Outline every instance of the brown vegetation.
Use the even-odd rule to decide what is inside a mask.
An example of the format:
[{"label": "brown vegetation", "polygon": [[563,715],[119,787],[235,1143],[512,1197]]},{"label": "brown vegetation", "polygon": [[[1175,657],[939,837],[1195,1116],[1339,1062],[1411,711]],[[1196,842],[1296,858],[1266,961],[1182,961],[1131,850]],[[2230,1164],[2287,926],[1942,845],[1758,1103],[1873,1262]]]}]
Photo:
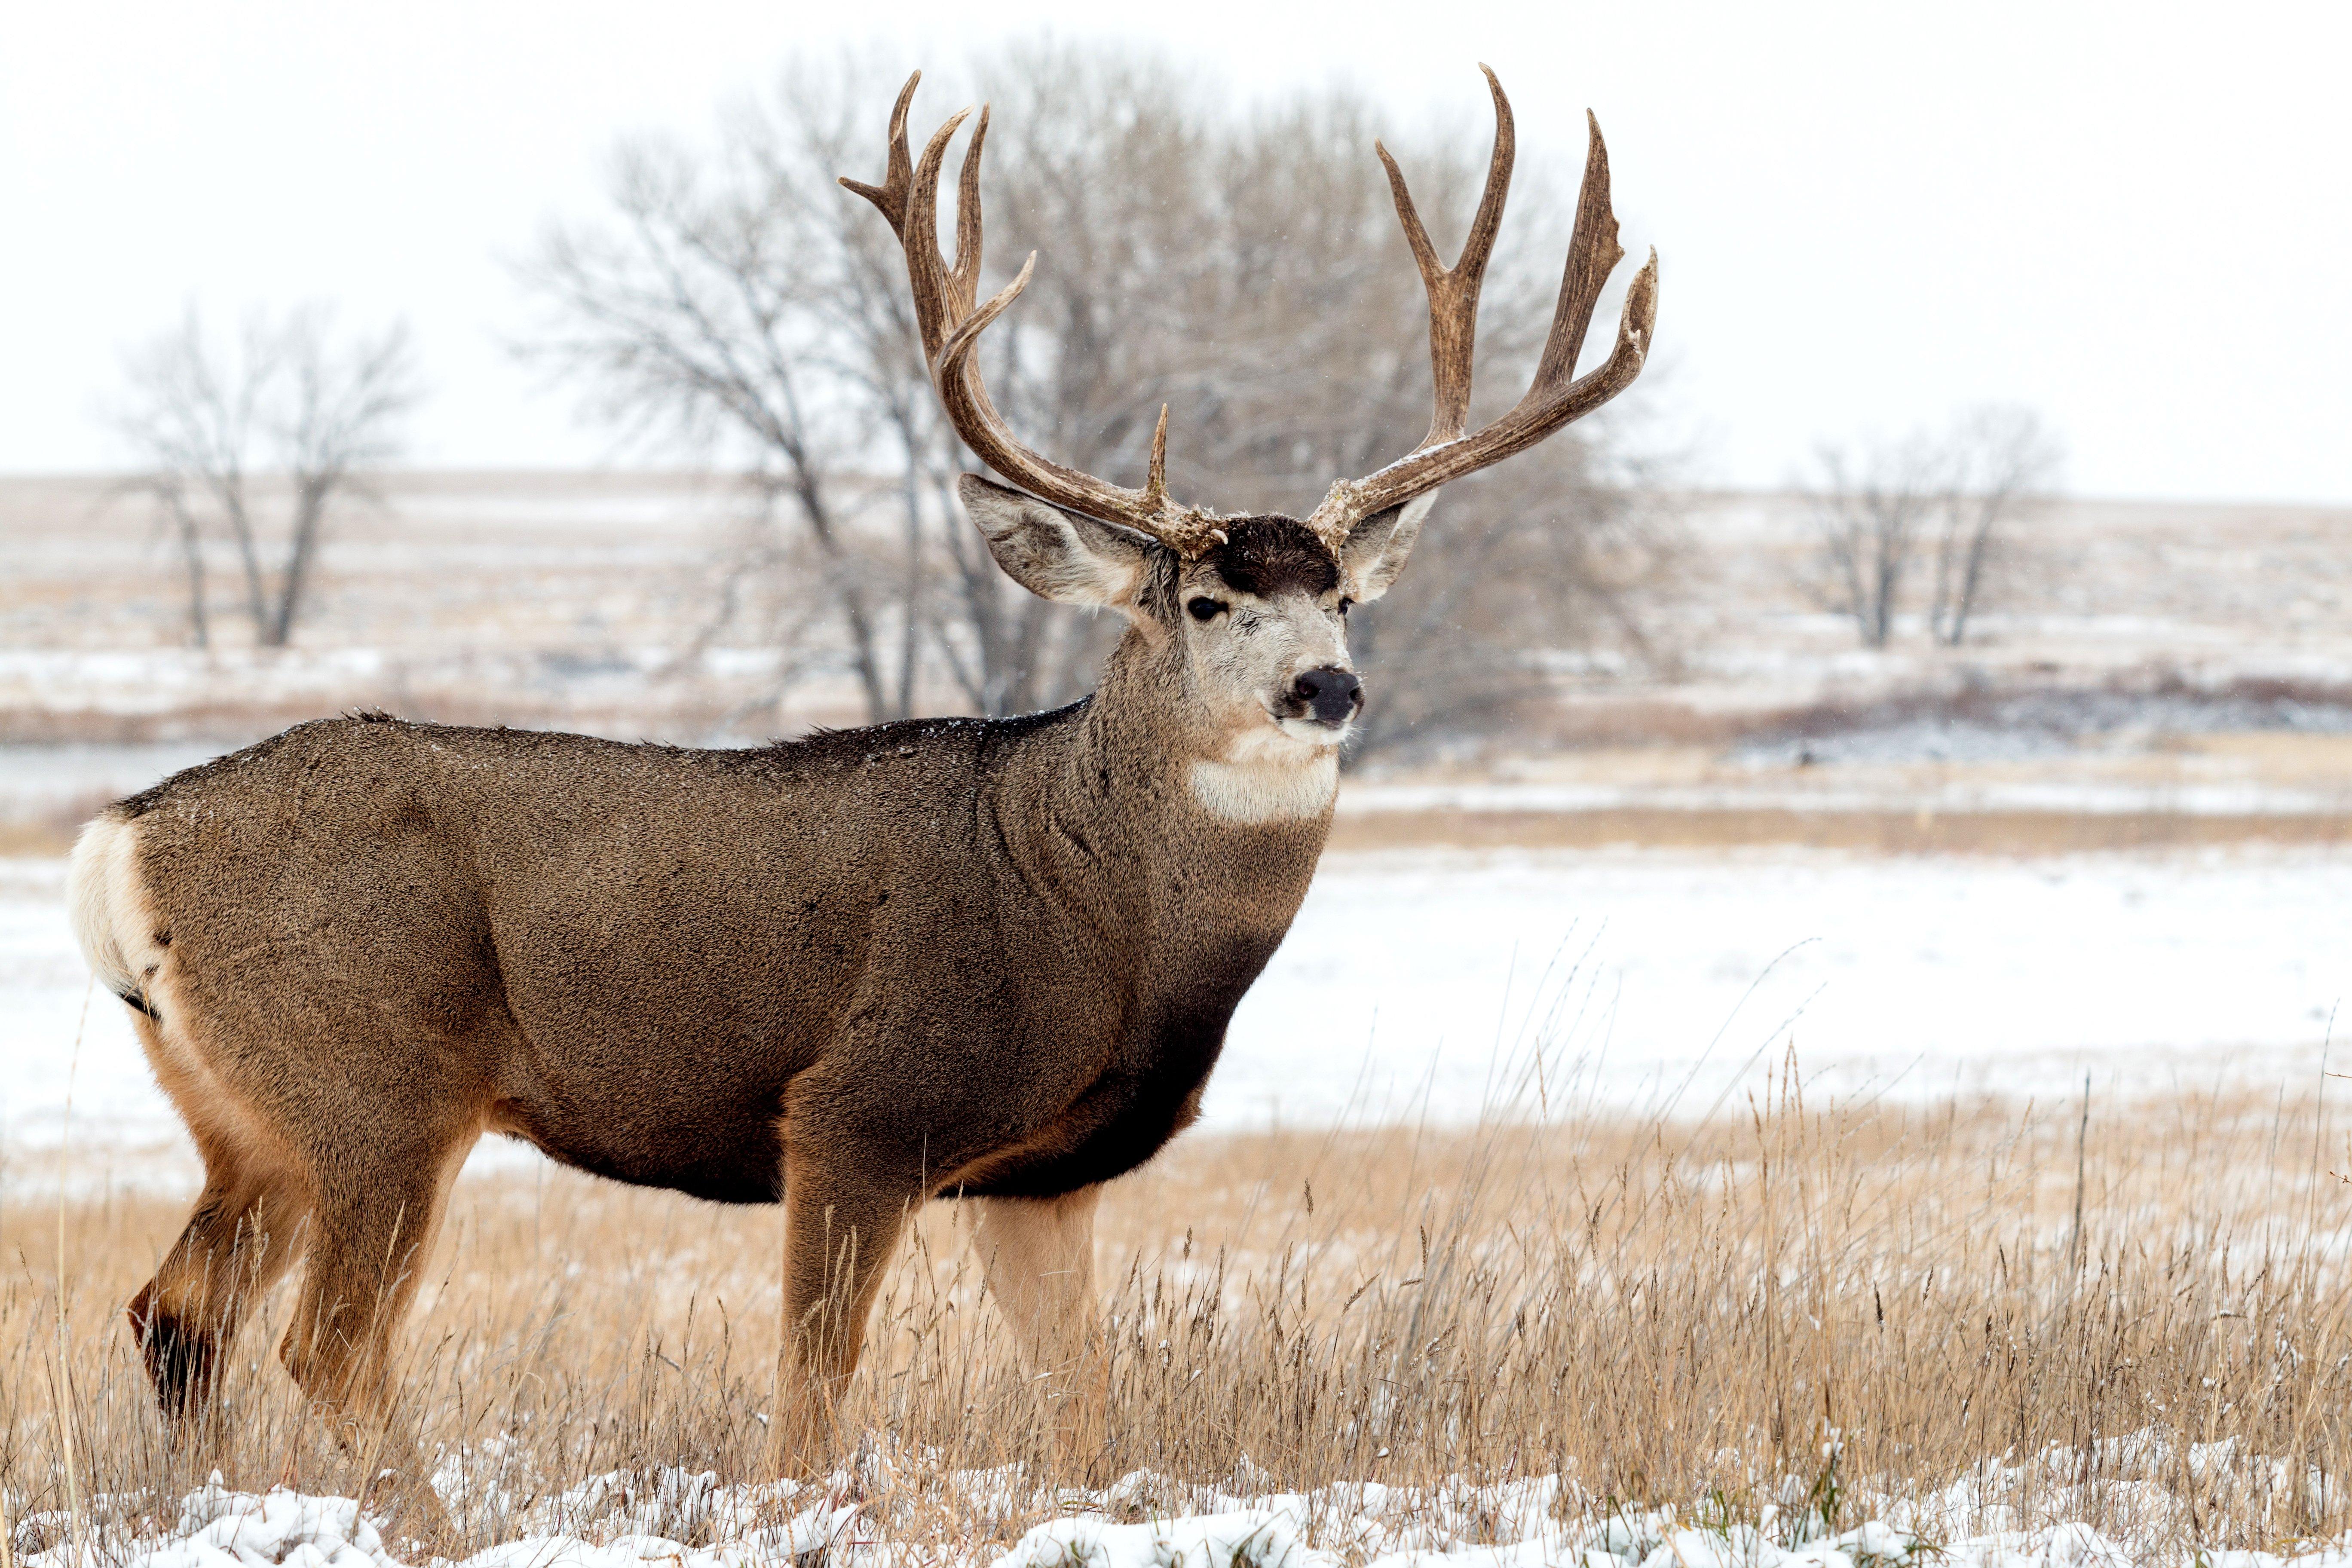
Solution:
[{"label": "brown vegetation", "polygon": [[[2063,1518],[2088,1520],[2147,1551],[2280,1544],[2344,1531],[2347,1443],[2341,1138],[2315,1107],[2189,1096],[2135,1106],[1811,1107],[1787,1093],[1685,1125],[1580,1113],[1481,1131],[1280,1132],[1183,1140],[1104,1205],[1100,1267],[1116,1324],[1112,1448],[1092,1477],[1145,1467],[1186,1481],[1231,1478],[1244,1455],[1281,1484],[1564,1474],[1571,1509],[1675,1501],[1731,1520],[1802,1503],[1853,1520],[1913,1500],[1932,1537]],[[754,1474],[772,1392],[778,1236],[775,1210],[714,1207],[547,1171],[505,1171],[462,1183],[410,1337],[415,1391],[431,1438],[495,1466],[522,1501],[601,1470],[675,1463]],[[59,1411],[70,1412],[83,1507],[121,1515],[163,1509],[215,1460],[167,1450],[118,1309],[178,1224],[177,1200],[110,1190],[85,1170],[61,1211],[19,1197],[0,1218],[12,1270],[0,1293],[0,1487],[37,1510],[67,1507]],[[1047,1502],[961,1524],[919,1506],[950,1469],[1050,1459],[1031,1395],[998,1348],[948,1205],[933,1205],[887,1282],[857,1395],[875,1452],[899,1461],[874,1515],[1002,1537],[1051,1513]],[[258,1325],[228,1375],[225,1468],[257,1484],[290,1464],[310,1487],[351,1487],[348,1469],[315,1441]],[[467,1546],[506,1529],[488,1508],[457,1510]],[[54,1264],[62,1219],[68,1289],[62,1371]]]}]

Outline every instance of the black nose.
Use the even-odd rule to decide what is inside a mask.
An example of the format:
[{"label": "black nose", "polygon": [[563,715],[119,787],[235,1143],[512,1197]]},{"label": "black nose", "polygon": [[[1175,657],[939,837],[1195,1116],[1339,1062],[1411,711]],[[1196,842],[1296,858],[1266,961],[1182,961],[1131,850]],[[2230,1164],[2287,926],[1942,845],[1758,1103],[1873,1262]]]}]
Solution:
[{"label": "black nose", "polygon": [[1352,671],[1325,668],[1307,670],[1297,677],[1293,689],[1297,698],[1309,707],[1317,722],[1335,727],[1349,720],[1362,704],[1361,682]]}]

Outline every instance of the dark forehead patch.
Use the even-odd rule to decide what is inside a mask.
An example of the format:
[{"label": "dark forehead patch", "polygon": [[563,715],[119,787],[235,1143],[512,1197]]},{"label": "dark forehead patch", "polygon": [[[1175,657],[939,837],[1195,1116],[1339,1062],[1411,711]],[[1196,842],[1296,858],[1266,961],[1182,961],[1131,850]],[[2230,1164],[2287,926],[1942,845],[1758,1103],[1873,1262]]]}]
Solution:
[{"label": "dark forehead patch", "polygon": [[1273,514],[1222,522],[1228,541],[1209,552],[1204,558],[1234,590],[1265,598],[1291,591],[1317,596],[1333,590],[1339,582],[1339,564],[1328,546],[1296,519]]}]

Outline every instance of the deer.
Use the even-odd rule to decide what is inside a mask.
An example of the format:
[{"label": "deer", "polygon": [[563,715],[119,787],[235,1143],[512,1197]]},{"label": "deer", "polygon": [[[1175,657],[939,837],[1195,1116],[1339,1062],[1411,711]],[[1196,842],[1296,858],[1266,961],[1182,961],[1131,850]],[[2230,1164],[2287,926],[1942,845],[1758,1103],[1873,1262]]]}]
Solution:
[{"label": "deer", "polygon": [[953,261],[940,251],[939,184],[960,111],[910,157],[911,75],[892,109],[883,183],[840,182],[879,209],[900,242],[928,372],[950,428],[993,478],[961,475],[959,499],[1003,571],[1033,594],[1125,619],[1093,694],[1058,710],[1000,719],[916,719],[738,749],[700,749],[352,714],[299,724],[110,805],[81,831],[69,860],[70,917],[93,973],[124,1005],[154,1076],[187,1126],[205,1173],[194,1212],[125,1316],[173,1430],[202,1421],[239,1322],[299,1257],[306,1267],[279,1355],[299,1388],[345,1435],[389,1429],[396,1388],[392,1348],[461,1164],[484,1134],[501,1134],[593,1175],[723,1203],[783,1205],[780,1467],[824,1465],[878,1285],[913,1213],[934,1199],[968,1204],[981,1272],[1021,1358],[1081,1410],[1107,1396],[1092,1271],[1099,1197],[1194,1121],[1232,1017],[1298,912],[1332,826],[1341,753],[1367,698],[1347,648],[1348,614],[1397,582],[1442,487],[1538,444],[1629,387],[1651,351],[1658,290],[1655,250],[1627,288],[1614,344],[1593,370],[1576,369],[1602,289],[1622,257],[1596,120],[1553,321],[1528,390],[1478,430],[1467,427],[1478,298],[1512,176],[1515,121],[1501,82],[1485,67],[1496,126],[1483,193],[1460,256],[1442,263],[1393,157],[1374,143],[1427,299],[1434,412],[1421,444],[1374,473],[1335,480],[1310,516],[1230,515],[1170,497],[1164,405],[1139,490],[1066,468],[1022,444],[989,396],[976,349],[1038,264],[981,302],[982,106],[960,166]]}]

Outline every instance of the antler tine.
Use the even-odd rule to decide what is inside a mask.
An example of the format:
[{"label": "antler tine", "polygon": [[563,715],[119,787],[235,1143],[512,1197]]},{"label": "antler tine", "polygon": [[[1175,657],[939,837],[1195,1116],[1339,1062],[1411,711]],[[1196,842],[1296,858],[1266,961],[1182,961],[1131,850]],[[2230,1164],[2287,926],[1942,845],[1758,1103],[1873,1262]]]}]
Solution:
[{"label": "antler tine", "polygon": [[1147,480],[1143,495],[1146,504],[1156,505],[1163,501],[1166,496],[1165,475],[1166,443],[1170,407],[1163,402],[1154,433]]},{"label": "antler tine", "polygon": [[1571,377],[1592,316],[1607,279],[1623,256],[1611,199],[1611,180],[1605,144],[1595,116],[1588,110],[1589,140],[1588,159],[1580,190],[1578,212],[1553,322],[1530,394]]},{"label": "antler tine", "polygon": [[[971,304],[978,270],[976,205],[967,225],[960,209],[958,262],[951,270],[937,249],[937,178],[946,146],[970,110],[960,111],[936,132],[926,147],[919,166],[910,158],[908,124],[913,96],[922,75],[919,69],[911,74],[896,100],[890,121],[885,181],[879,187],[842,175],[837,183],[875,205],[889,223],[905,256],[922,348],[928,363],[935,364],[942,344]],[[967,161],[967,186],[974,182],[973,162],[982,132],[976,132]],[[967,226],[976,237],[969,248],[963,242]],[[971,252],[967,273],[966,248]]]},{"label": "antler tine", "polygon": [[1503,216],[1515,160],[1515,125],[1507,97],[1492,69],[1482,64],[1495,100],[1496,125],[1487,177],[1477,211],[1456,263],[1449,268],[1439,260],[1398,163],[1378,140],[1374,149],[1384,166],[1400,221],[1423,278],[1428,299],[1434,405],[1431,426],[1422,445],[1425,447],[1460,437],[1465,427],[1470,399],[1477,306],[1483,279]]},{"label": "antler tine", "polygon": [[1431,338],[1437,406],[1429,436],[1412,454],[1361,479],[1336,481],[1307,523],[1337,548],[1359,522],[1523,450],[1606,403],[1637,379],[1654,337],[1658,264],[1654,249],[1627,291],[1615,345],[1608,360],[1580,379],[1573,372],[1600,295],[1622,254],[1611,200],[1607,153],[1596,121],[1591,114],[1588,161],[1553,322],[1532,384],[1510,411],[1473,435],[1465,436],[1477,285],[1499,221],[1508,174],[1509,110],[1499,83],[1488,69],[1497,112],[1496,151],[1477,219],[1455,268],[1440,269],[1393,162],[1381,151],[1408,240],[1421,267],[1431,302]]},{"label": "antler tine", "polygon": [[957,300],[959,277],[939,253],[937,235],[938,182],[947,146],[971,111],[967,110],[956,112],[933,133],[914,170],[907,206],[907,226],[901,237],[926,355],[934,371],[947,338],[971,310],[971,294]]},{"label": "antler tine", "polygon": [[1147,533],[1189,557],[1226,540],[1211,511],[1178,505],[1167,497],[1164,480],[1167,410],[1162,408],[1145,489],[1130,490],[1046,459],[1016,440],[991,400],[977,367],[975,352],[981,333],[1016,300],[1034,273],[1037,257],[1033,251],[1016,279],[988,301],[974,308],[982,252],[982,224],[978,179],[989,116],[982,109],[959,174],[956,258],[951,267],[938,252],[938,186],[947,145],[970,111],[951,117],[930,139],[919,160],[909,162],[905,125],[919,72],[902,90],[892,118],[890,162],[881,188],[844,178],[841,183],[880,207],[901,240],[929,369],[950,426],[982,463],[1049,503]]},{"label": "antler tine", "polygon": [[885,184],[879,187],[842,175],[838,184],[868,200],[881,211],[903,243],[906,202],[912,177],[912,168],[908,152],[907,127],[912,99],[922,74],[919,68],[909,76],[898,97],[889,124],[889,142]]},{"label": "antler tine", "polygon": [[976,299],[982,250],[982,225],[979,182],[982,155],[989,124],[989,105],[983,104],[971,133],[959,175],[955,261],[951,270],[959,315],[969,313]]}]

